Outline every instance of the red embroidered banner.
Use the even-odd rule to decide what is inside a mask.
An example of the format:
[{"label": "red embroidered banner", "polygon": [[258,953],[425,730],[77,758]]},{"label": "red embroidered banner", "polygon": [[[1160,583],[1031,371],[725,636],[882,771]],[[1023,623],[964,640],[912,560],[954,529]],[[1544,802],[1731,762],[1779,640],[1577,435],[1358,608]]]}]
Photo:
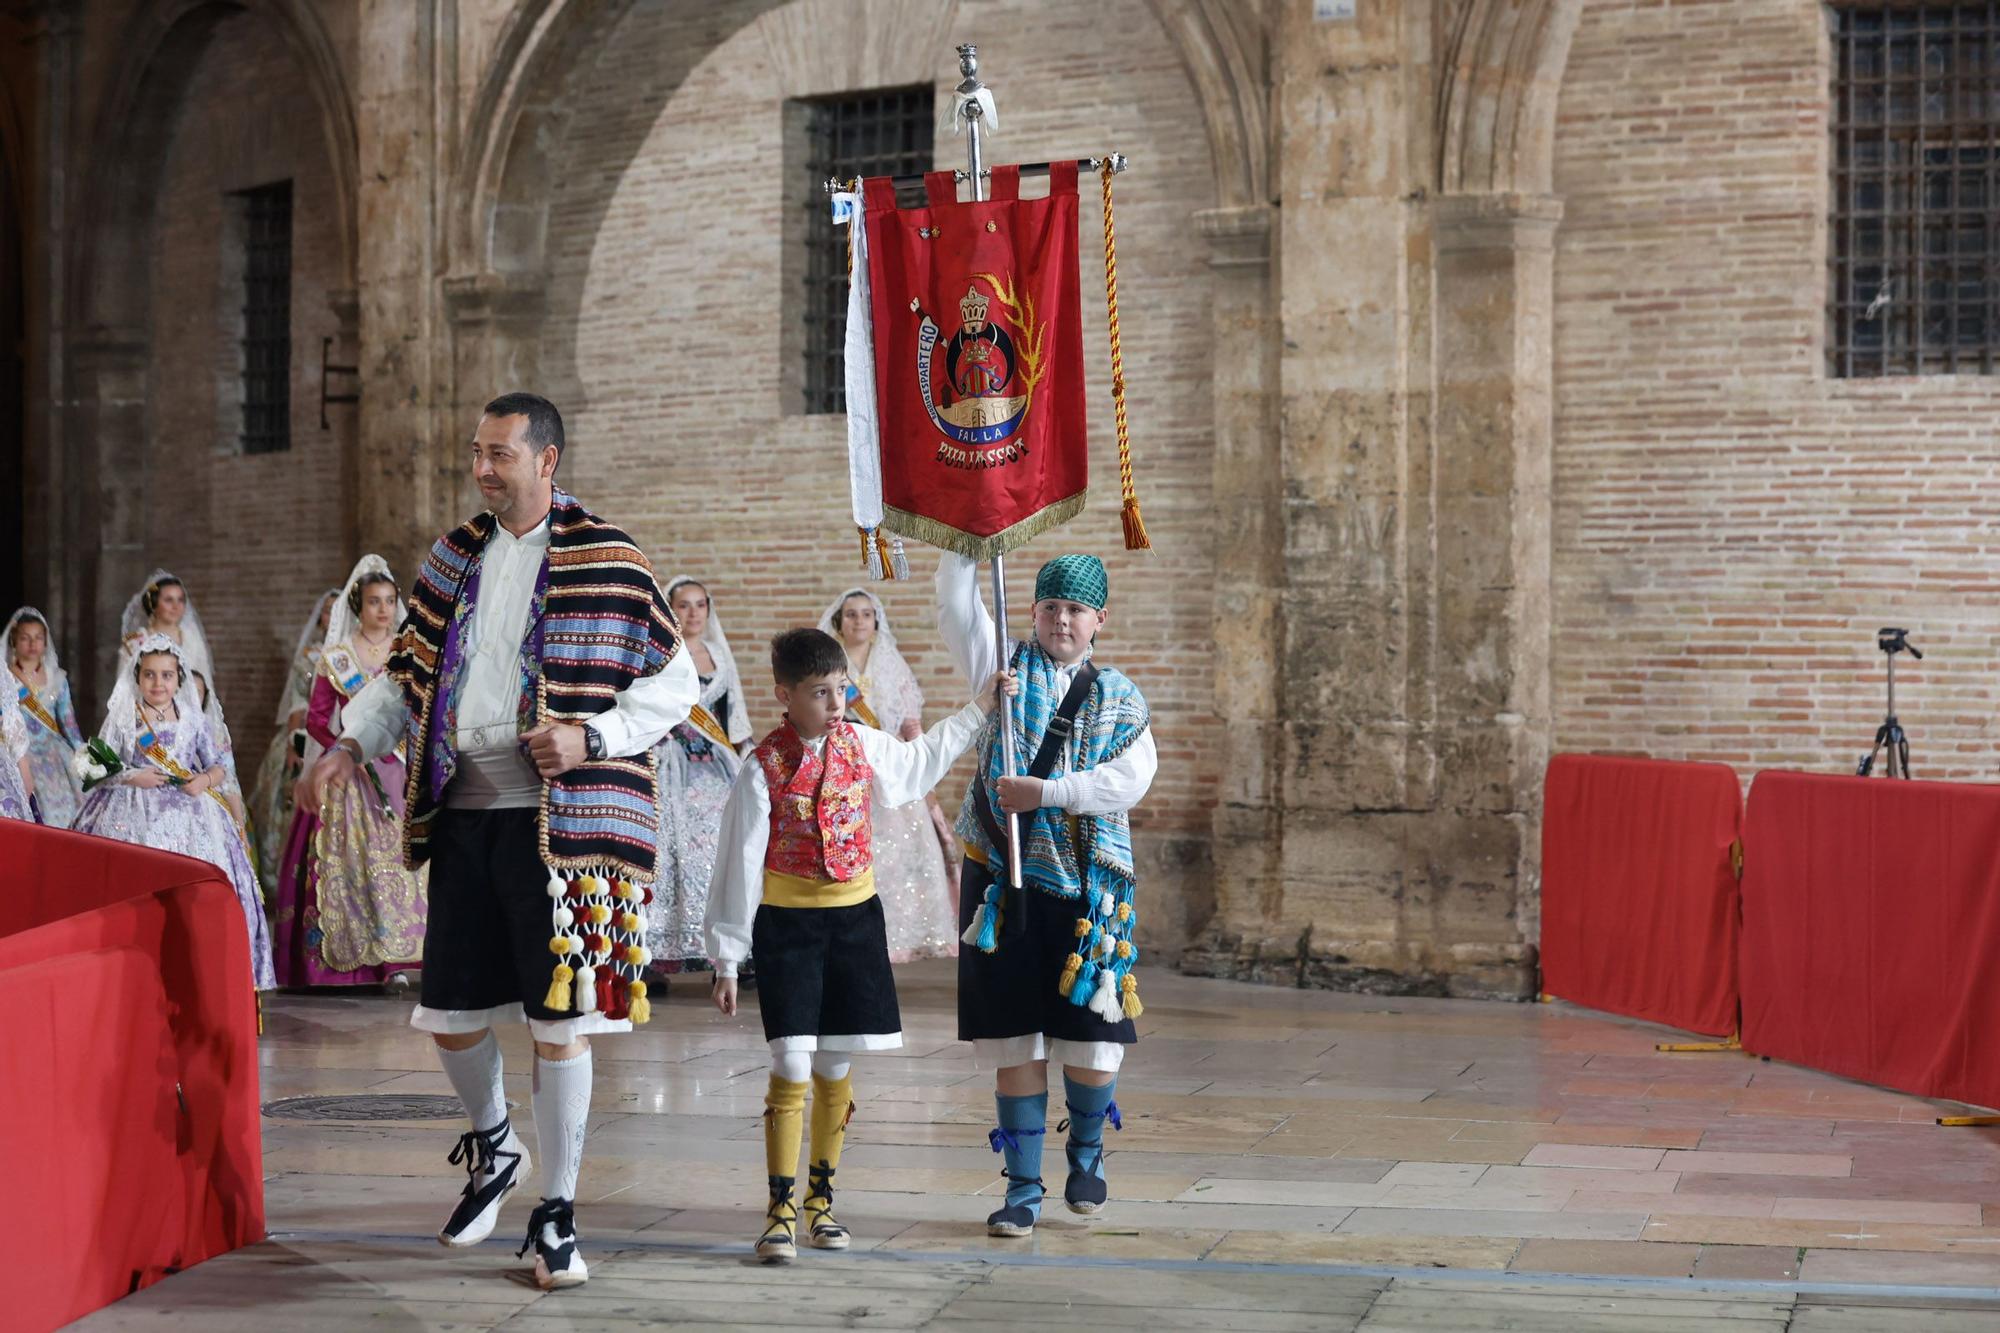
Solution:
[{"label": "red embroidered banner", "polygon": [[1077,170],[1073,162],[1052,167],[1048,198],[1021,200],[1018,167],[995,167],[989,201],[959,203],[951,171],[926,175],[927,207],[899,210],[888,179],[868,179],[863,186],[881,454],[885,528],[980,560],[1008,552],[1083,509],[1088,479],[1078,266]]}]

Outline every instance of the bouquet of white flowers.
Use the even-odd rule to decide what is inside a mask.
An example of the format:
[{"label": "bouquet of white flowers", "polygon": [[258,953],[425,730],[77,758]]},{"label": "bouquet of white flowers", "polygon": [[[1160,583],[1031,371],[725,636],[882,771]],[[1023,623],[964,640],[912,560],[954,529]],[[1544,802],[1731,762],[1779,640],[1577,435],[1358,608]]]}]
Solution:
[{"label": "bouquet of white flowers", "polygon": [[97,785],[121,772],[124,766],[114,750],[100,737],[92,737],[86,745],[75,750],[72,756],[72,769],[79,780],[83,791],[88,792]]}]

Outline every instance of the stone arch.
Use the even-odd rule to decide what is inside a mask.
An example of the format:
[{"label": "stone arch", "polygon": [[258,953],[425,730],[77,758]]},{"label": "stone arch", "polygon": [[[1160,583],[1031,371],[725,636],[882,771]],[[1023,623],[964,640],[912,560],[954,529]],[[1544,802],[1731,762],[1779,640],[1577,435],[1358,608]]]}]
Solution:
[{"label": "stone arch", "polygon": [[156,216],[155,200],[193,70],[221,24],[244,13],[259,16],[279,36],[317,106],[338,217],[340,287],[354,288],[358,250],[358,131],[354,104],[338,49],[311,0],[148,0],[127,22],[117,64],[108,77],[83,143],[81,179],[72,203],[81,224],[70,230],[64,252],[64,437],[96,487],[93,502],[66,505],[54,542],[80,556],[57,567],[64,587],[50,596],[61,610],[60,637],[77,648],[85,683],[107,673],[117,637],[104,627],[114,622],[126,586],[144,573],[137,545],[144,517],[133,479],[146,447],[147,366],[151,345],[150,235]]},{"label": "stone arch", "polygon": [[[94,221],[72,234],[70,259],[87,325],[123,322],[112,308],[119,297],[106,290],[101,271],[105,264],[144,268],[144,247],[138,242],[150,220],[149,196],[175,122],[171,113],[186,91],[187,72],[219,23],[240,13],[253,12],[270,21],[299,65],[319,109],[340,219],[342,283],[354,286],[357,251],[358,132],[354,103],[337,50],[315,7],[306,0],[271,0],[257,5],[238,0],[155,0],[131,20],[119,67],[110,80],[89,139],[88,170],[83,186],[84,215]],[[127,283],[127,293],[143,292],[142,283]],[[144,172],[128,170],[131,162],[145,163]]]},{"label": "stone arch", "polygon": [[1274,203],[1271,134],[1268,114],[1270,14],[1268,0],[1148,0],[1179,54],[1185,71],[1201,103],[1216,174],[1219,209],[1244,208]]},{"label": "stone arch", "polygon": [[[467,136],[453,167],[453,197],[468,201],[451,223],[449,272],[505,280],[541,271],[545,243],[546,185],[567,121],[560,94],[567,75],[628,13],[633,0],[520,0],[502,28],[489,72],[474,97]],[[1267,113],[1269,0],[1149,0],[1201,102],[1217,176],[1218,205],[1228,207],[1271,203],[1272,181]],[[919,6],[921,27],[948,33],[956,5],[928,3]],[[761,0],[743,21],[754,21],[756,11],[780,8],[784,0]],[[938,43],[916,43],[928,52]],[[717,30],[717,44],[730,34]]]},{"label": "stone arch", "polygon": [[1499,194],[1548,195],[1552,190],[1554,122],[1563,72],[1583,0],[1449,0],[1439,8],[1438,61],[1434,115],[1437,150],[1436,190],[1441,194]]}]

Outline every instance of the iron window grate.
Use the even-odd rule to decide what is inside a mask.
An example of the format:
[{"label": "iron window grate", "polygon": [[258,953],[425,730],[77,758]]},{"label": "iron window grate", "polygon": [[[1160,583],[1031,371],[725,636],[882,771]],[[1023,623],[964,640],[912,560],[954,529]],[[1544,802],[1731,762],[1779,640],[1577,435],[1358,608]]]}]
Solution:
[{"label": "iron window grate", "polygon": [[293,189],[289,180],[241,192],[244,298],[242,325],[242,453],[257,454],[288,450],[290,442],[291,304]]},{"label": "iron window grate", "polygon": [[1994,372],[2000,334],[2000,187],[2000,138],[2000,1],[1835,9],[1828,356],[1830,373],[1838,377]]},{"label": "iron window grate", "polygon": [[796,182],[805,216],[803,382],[807,413],[844,413],[844,346],[848,285],[847,229],[832,224],[823,185],[826,180],[904,174],[930,170],[934,162],[934,89],[925,85],[840,95],[802,101],[806,141],[805,168]]}]

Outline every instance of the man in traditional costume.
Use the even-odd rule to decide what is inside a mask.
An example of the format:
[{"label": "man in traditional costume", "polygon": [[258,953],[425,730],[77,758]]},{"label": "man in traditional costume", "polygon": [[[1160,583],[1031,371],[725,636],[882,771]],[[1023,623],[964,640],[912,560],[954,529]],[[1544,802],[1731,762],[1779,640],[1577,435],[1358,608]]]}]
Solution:
[{"label": "man in traditional costume", "polygon": [[[1147,703],[1128,676],[1092,661],[1096,633],[1105,624],[1109,580],[1102,562],[1091,555],[1064,555],[1044,564],[1036,579],[1033,638],[1010,646],[1008,665],[1020,683],[1012,701],[1016,777],[1005,777],[997,717],[989,726],[978,771],[956,825],[967,851],[960,898],[965,947],[959,954],[959,1026],[980,1067],[996,1069],[997,1128],[990,1137],[1009,1182],[1004,1206],[988,1218],[989,1235],[1031,1236],[1046,1192],[1040,1177],[1050,1061],[1062,1066],[1068,1121],[1066,1204],[1075,1214],[1096,1214],[1108,1200],[1103,1143],[1104,1121],[1119,1125],[1114,1082],[1138,1015],[1135,879],[1128,813],[1143,797],[1158,767]],[[976,565],[958,554],[943,554],[936,581],[940,633],[968,681],[985,681],[997,667],[994,624],[980,597]],[[1019,816],[1023,891],[1010,893],[1004,815]]]},{"label": "man in traditional costume", "polygon": [[472,1124],[449,1159],[469,1173],[460,1203],[438,1235],[446,1246],[472,1246],[492,1233],[501,1205],[530,1165],[507,1115],[495,1021],[528,1021],[537,1055],[532,1098],[544,1188],[520,1253],[535,1249],[535,1281],[546,1290],[587,1280],[574,1222],[574,1198],[592,1093],[590,1034],[626,1031],[646,1018],[642,905],[654,876],[659,817],[654,743],[687,717],[700,692],[696,674],[648,561],[631,538],[554,485],[565,442],[559,412],[543,397],[513,392],[488,403],[472,441],[472,472],[489,509],[434,543],[409,600],[409,618],[384,673],[350,701],[342,735],[313,771],[314,787],[353,780],[358,767],[409,741],[404,848],[410,867],[429,862],[429,919],[415,1027],[429,1032]]}]

